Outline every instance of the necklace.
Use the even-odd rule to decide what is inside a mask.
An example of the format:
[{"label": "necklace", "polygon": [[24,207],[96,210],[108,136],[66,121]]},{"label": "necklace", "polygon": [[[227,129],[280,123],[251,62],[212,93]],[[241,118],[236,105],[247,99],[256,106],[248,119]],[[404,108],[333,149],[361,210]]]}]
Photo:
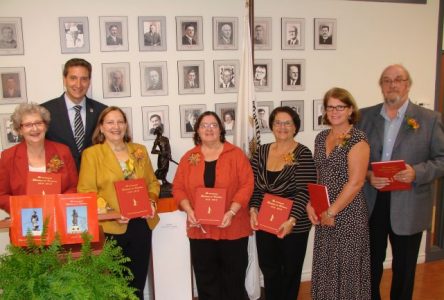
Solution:
[{"label": "necklace", "polygon": [[121,152],[125,150],[126,149],[126,145],[125,144],[121,146],[111,147],[114,152]]}]

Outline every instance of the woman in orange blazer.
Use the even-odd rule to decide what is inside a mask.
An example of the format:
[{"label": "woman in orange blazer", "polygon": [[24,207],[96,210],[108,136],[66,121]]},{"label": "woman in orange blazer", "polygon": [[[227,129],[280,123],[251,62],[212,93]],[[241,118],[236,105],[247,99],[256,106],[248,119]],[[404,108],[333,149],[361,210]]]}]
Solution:
[{"label": "woman in orange blazer", "polygon": [[45,139],[45,135],[50,121],[50,113],[43,107],[37,104],[31,103],[32,104],[24,103],[17,106],[11,118],[13,128],[22,138],[22,142],[2,152],[0,162],[0,208],[9,213],[10,209],[9,196],[26,194],[27,177],[29,172],[36,172],[61,173],[61,193],[75,193],[78,179],[77,170],[69,148],[62,144],[50,141]]}]

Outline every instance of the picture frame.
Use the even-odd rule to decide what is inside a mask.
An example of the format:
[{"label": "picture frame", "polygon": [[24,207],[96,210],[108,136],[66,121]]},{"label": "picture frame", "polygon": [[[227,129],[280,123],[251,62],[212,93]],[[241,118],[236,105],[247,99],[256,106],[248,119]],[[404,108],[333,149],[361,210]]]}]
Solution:
[{"label": "picture frame", "polygon": [[141,91],[141,96],[161,96],[168,95],[168,84],[167,65],[167,61],[161,61],[157,62],[140,62],[140,69]]},{"label": "picture frame", "polygon": [[266,133],[271,132],[270,125],[268,122],[270,113],[274,110],[274,105],[273,101],[258,101],[256,107],[258,125],[261,133]]},{"label": "picture frame", "polygon": [[22,19],[19,17],[0,17],[0,55],[24,55],[24,46],[22,24]]},{"label": "picture frame", "polygon": [[281,50],[305,50],[305,19],[301,18],[281,18]]},{"label": "picture frame", "polygon": [[145,141],[149,140],[153,140],[157,137],[154,133],[155,128],[159,126],[163,126],[163,136],[170,138],[169,114],[169,109],[168,105],[162,105],[160,106],[143,106],[142,109],[143,138]]},{"label": "picture frame", "polygon": [[214,90],[216,94],[223,93],[234,93],[238,92],[239,88],[239,82],[240,64],[239,60],[214,60]]},{"label": "picture frame", "polygon": [[21,141],[21,139],[18,133],[12,129],[12,123],[10,119],[12,113],[3,113],[1,114],[0,115],[0,130],[2,149],[3,150],[15,145]]},{"label": "picture frame", "polygon": [[103,98],[112,98],[129,97],[131,96],[130,75],[130,64],[127,62],[120,63],[102,63],[102,78]]},{"label": "picture frame", "polygon": [[313,100],[313,130],[316,131],[327,129],[330,127],[324,123],[324,117],[325,113],[323,107],[323,100],[321,99],[317,99]]},{"label": "picture frame", "polygon": [[25,67],[0,67],[0,104],[12,104],[27,103],[27,98],[25,69]]},{"label": "picture frame", "polygon": [[253,40],[254,50],[272,50],[272,17],[254,17],[253,36]]},{"label": "picture frame", "polygon": [[299,132],[305,131],[304,130],[304,100],[282,100],[281,102],[281,106],[287,106],[291,108],[298,114],[301,121]]},{"label": "picture frame", "polygon": [[177,43],[176,43],[178,51],[191,51],[202,50],[204,49],[203,40],[203,18],[198,16],[194,17],[190,17],[176,16],[176,35]]},{"label": "picture frame", "polygon": [[104,16],[99,17],[100,29],[100,43],[102,52],[117,51],[129,51],[128,34],[128,17],[124,16],[116,17]]},{"label": "picture frame", "polygon": [[314,49],[319,50],[335,50],[337,47],[337,20],[330,18],[314,18]]},{"label": "picture frame", "polygon": [[166,21],[166,17],[162,16],[139,16],[138,18],[139,36],[138,34],[139,44],[139,51],[167,51],[167,40],[166,38],[167,34]]},{"label": "picture frame", "polygon": [[198,118],[200,114],[206,111],[206,104],[191,104],[189,105],[179,105],[180,115],[180,120],[181,136],[182,138],[193,137],[194,135],[194,125]]},{"label": "picture frame", "polygon": [[75,53],[90,53],[90,41],[89,30],[88,17],[59,17],[59,28],[60,38],[61,52],[62,54]]},{"label": "picture frame", "polygon": [[258,92],[271,92],[272,90],[272,60],[270,59],[255,59],[254,62],[253,66],[254,76],[254,83],[255,91]]},{"label": "picture frame", "polygon": [[133,132],[132,115],[132,108],[130,107],[120,107],[125,114],[127,119],[128,129],[131,137],[134,138]]},{"label": "picture frame", "polygon": [[306,67],[305,63],[305,59],[282,59],[282,91],[300,91],[305,90],[305,71]]},{"label": "picture frame", "polygon": [[232,135],[234,134],[236,117],[237,103],[235,102],[231,102],[233,103],[216,103],[215,106],[215,111],[217,115],[218,115],[222,122],[226,131],[226,135]]},{"label": "picture frame", "polygon": [[178,90],[179,94],[204,94],[205,90],[204,83],[205,74],[204,73],[204,60],[190,60],[188,61],[178,61]]},{"label": "picture frame", "polygon": [[213,50],[238,50],[238,17],[213,17]]}]

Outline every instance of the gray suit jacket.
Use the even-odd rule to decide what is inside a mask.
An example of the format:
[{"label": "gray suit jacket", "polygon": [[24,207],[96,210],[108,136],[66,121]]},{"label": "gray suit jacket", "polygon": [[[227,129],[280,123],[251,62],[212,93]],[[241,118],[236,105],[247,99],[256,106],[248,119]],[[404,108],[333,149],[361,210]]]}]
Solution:
[{"label": "gray suit jacket", "polygon": [[[390,215],[392,230],[399,235],[411,235],[427,229],[430,225],[432,213],[432,184],[435,179],[444,176],[444,129],[441,114],[424,108],[409,102],[405,116],[416,120],[420,126],[417,130],[410,128],[404,120],[394,144],[391,160],[403,160],[414,168],[416,177],[411,190],[391,192],[391,202]],[[380,161],[382,153],[384,134],[384,119],[380,114],[382,103],[361,110],[361,120],[357,126],[367,134],[371,149],[370,162]],[[368,204],[370,216],[376,200],[377,190],[366,181],[364,192]]]}]

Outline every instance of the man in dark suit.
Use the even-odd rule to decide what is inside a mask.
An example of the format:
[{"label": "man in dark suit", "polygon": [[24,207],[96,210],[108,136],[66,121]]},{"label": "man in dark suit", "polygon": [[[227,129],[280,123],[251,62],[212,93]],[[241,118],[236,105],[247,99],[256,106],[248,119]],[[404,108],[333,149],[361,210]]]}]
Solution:
[{"label": "man in dark suit", "polygon": [[157,31],[157,29],[155,25],[153,24],[151,24],[149,28],[150,28],[148,33],[147,31],[144,35],[144,45],[147,46],[161,46],[161,42],[160,35]]},{"label": "man in dark suit", "polygon": [[162,90],[162,79],[160,73],[159,74],[160,69],[158,70],[154,68],[148,71],[148,90]]},{"label": "man in dark suit", "polygon": [[260,25],[256,25],[254,31],[255,31],[254,36],[254,44],[259,44],[257,45],[265,44],[265,39],[264,34],[265,36],[265,31],[264,26],[259,24]]},{"label": "man in dark suit", "polygon": [[[17,98],[21,97],[20,85],[18,81],[19,79],[17,75],[12,75],[12,73],[9,77],[7,73],[6,75],[7,75],[5,82],[5,86],[3,88],[3,98]],[[3,73],[2,76],[3,78]]]},{"label": "man in dark suit", "polygon": [[358,127],[366,133],[371,147],[370,162],[397,160],[405,160],[406,168],[393,176],[396,181],[413,184],[410,190],[399,190],[383,192],[378,190],[389,184],[390,178],[376,177],[369,166],[364,192],[368,204],[370,218],[369,225],[370,229],[371,273],[372,299],[380,299],[379,287],[383,271],[383,264],[386,254],[388,236],[392,247],[393,260],[392,265],[393,275],[391,289],[391,299],[412,299],[415,271],[423,231],[430,227],[433,206],[432,185],[434,180],[444,175],[444,133],[442,121],[442,116],[438,113],[413,104],[408,97],[412,81],[409,72],[401,65],[391,65],[384,70],[380,78],[379,82],[384,99],[384,103],[362,109],[361,113],[362,117]]},{"label": "man in dark suit", "polygon": [[[77,58],[73,58],[65,63],[63,74],[63,79],[66,92],[59,97],[46,102],[42,104],[51,114],[51,120],[45,137],[51,140],[62,143],[69,147],[76,163],[77,169],[79,169],[80,165],[81,152],[92,144],[92,135],[97,123],[100,113],[107,107],[100,103],[85,96],[90,85],[92,68],[90,63],[83,59]],[[76,106],[80,106],[81,123],[83,127],[83,131],[79,131],[75,138],[75,127]],[[83,144],[79,148],[76,142],[82,137],[81,133],[83,133]]]},{"label": "man in dark suit", "polygon": [[300,78],[299,73],[300,75],[299,69],[300,65],[289,65],[288,68],[288,72],[287,85],[295,86],[296,85],[300,85]]},{"label": "man in dark suit", "polygon": [[186,89],[199,88],[199,86],[196,72],[194,68],[190,68],[187,73],[186,76],[184,84],[184,88]]},{"label": "man in dark suit", "polygon": [[118,31],[118,26],[115,24],[113,24],[109,26],[109,34],[107,37],[106,41],[107,45],[122,45],[122,38],[118,36],[119,30]]},{"label": "man in dark suit", "polygon": [[112,92],[123,92],[124,88],[123,87],[123,73],[119,70],[118,70],[110,72],[111,85],[110,83],[109,90]]},{"label": "man in dark suit", "polygon": [[231,23],[224,23],[221,27],[220,29],[218,41],[219,45],[232,45],[232,27]]},{"label": "man in dark suit", "polygon": [[327,25],[321,25],[320,27],[319,44],[330,45],[332,45],[332,37],[330,34],[330,27]]},{"label": "man in dark suit", "polygon": [[295,26],[291,26],[288,31],[287,38],[287,44],[290,45],[299,45],[298,30],[299,29]]},{"label": "man in dark suit", "polygon": [[194,37],[195,35],[195,25],[191,24],[193,23],[189,23],[185,25],[185,33],[182,37],[182,45],[196,45],[197,43]]},{"label": "man in dark suit", "polygon": [[228,68],[225,68],[222,73],[221,80],[222,78],[222,83],[219,84],[219,87],[222,88],[234,88],[235,86],[233,82],[233,73],[232,69]]}]

